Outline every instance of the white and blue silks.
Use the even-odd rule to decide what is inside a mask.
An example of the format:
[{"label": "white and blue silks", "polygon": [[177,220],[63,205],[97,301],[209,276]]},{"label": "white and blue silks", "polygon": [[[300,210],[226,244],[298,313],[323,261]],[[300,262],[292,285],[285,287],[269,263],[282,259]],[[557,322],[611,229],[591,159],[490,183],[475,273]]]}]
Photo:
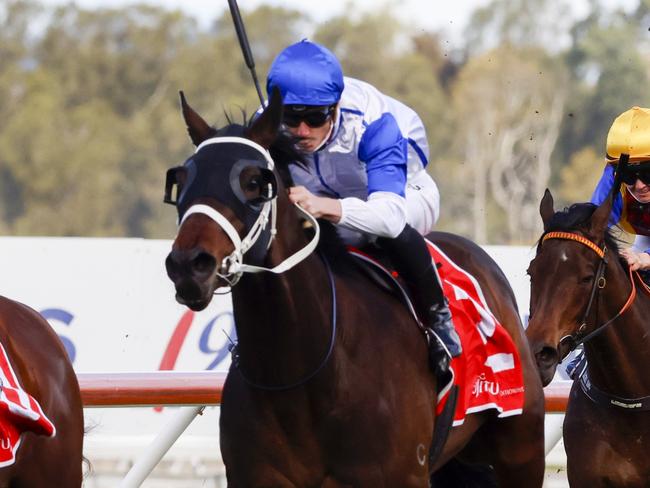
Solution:
[{"label": "white and blue silks", "polygon": [[368,83],[345,77],[345,84],[330,137],[320,150],[308,156],[306,168],[296,165],[290,166],[295,185],[303,185],[315,195],[340,199],[343,214],[338,225],[350,232],[341,232],[342,237],[350,243],[359,244],[369,236],[397,237],[407,223],[424,235],[432,230],[439,216],[439,193],[436,184],[424,169],[428,162],[429,152],[424,125],[415,111],[396,100],[381,93]]}]

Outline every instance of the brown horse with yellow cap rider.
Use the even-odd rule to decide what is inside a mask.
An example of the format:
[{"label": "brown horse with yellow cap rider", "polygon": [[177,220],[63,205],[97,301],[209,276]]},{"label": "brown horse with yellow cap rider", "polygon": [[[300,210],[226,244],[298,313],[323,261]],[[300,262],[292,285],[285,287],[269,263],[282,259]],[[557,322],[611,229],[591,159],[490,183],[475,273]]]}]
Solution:
[{"label": "brown horse with yellow cap rider", "polygon": [[[618,224],[625,231],[636,236],[633,246],[620,251],[621,256],[625,258],[631,269],[641,271],[643,275],[650,275],[650,108],[633,107],[620,115],[615,119],[608,133],[606,153],[607,163],[602,176],[591,198],[592,203],[599,205],[606,199],[614,183],[614,173],[621,154],[629,154],[629,165],[624,176],[620,191],[615,197],[610,218],[610,226]],[[647,276],[643,280],[648,281]]]}]

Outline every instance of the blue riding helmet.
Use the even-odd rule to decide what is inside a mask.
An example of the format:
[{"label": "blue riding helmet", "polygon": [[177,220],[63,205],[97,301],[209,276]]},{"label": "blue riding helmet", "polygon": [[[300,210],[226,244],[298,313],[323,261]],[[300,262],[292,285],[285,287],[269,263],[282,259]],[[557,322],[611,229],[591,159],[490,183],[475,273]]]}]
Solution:
[{"label": "blue riding helmet", "polygon": [[267,79],[267,92],[270,96],[274,87],[279,87],[285,105],[309,105],[324,106],[333,104],[338,102],[344,87],[343,74],[340,64],[332,52],[322,46],[307,40],[303,40],[287,47],[276,57],[271,66]]}]

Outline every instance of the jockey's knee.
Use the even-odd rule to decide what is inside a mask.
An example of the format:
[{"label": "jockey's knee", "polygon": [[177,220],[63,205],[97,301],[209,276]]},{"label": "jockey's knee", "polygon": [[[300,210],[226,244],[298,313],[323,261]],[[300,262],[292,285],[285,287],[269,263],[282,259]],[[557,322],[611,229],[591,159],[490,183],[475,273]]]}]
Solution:
[{"label": "jockey's knee", "polygon": [[380,237],[377,240],[377,244],[388,251],[402,251],[407,250],[416,246],[423,240],[423,237],[412,227],[408,224],[406,224],[403,230],[394,238]]}]

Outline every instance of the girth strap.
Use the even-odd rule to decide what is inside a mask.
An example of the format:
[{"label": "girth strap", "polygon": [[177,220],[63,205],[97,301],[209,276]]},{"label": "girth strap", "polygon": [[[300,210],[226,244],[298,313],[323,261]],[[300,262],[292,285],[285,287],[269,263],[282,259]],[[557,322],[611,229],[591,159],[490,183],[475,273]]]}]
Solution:
[{"label": "girth strap", "polygon": [[458,395],[458,385],[453,385],[450,390],[445,405],[441,414],[436,416],[432,441],[429,453],[429,466],[432,468],[442,452],[452,428],[455,414]]}]

